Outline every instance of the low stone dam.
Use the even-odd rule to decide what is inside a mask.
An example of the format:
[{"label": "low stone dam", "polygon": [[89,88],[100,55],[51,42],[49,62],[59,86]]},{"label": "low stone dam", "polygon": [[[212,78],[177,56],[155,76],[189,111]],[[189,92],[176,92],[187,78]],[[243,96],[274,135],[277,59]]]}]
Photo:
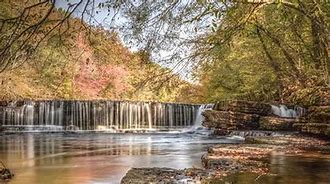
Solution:
[{"label": "low stone dam", "polygon": [[31,101],[22,101],[0,102],[0,125],[4,131],[110,131],[114,132],[137,131],[163,131],[177,129],[182,129],[194,126],[196,119],[201,113],[201,105],[189,104],[162,103],[152,102],[111,101],[103,100],[74,101],[70,100],[49,100]]}]

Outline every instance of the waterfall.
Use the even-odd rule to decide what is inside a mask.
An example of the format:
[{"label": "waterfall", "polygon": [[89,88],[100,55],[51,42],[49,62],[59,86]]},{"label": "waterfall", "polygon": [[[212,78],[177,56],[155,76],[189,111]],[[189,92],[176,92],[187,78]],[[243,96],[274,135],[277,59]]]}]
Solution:
[{"label": "waterfall", "polygon": [[183,132],[191,133],[195,133],[199,134],[206,135],[212,134],[213,131],[209,130],[209,129],[202,126],[202,122],[204,121],[204,117],[202,115],[203,111],[210,109],[212,109],[214,106],[214,104],[202,104],[204,105],[200,105],[196,110],[195,108],[192,112],[195,114],[195,118],[193,120],[193,126],[190,127],[185,129]]},{"label": "waterfall", "polygon": [[196,114],[196,118],[194,124],[195,127],[201,127],[202,125],[202,123],[204,119],[203,115],[202,117],[202,112],[206,110],[211,109],[213,108],[214,104],[205,104],[201,105],[198,109]]},{"label": "waterfall", "polygon": [[203,107],[199,105],[149,102],[110,101],[104,101],[100,100],[94,101],[72,101],[56,100],[52,101],[23,101],[11,102],[4,106],[0,106],[0,124],[6,129],[19,131],[24,130],[68,130],[109,131],[113,132],[138,131],[163,131],[175,129],[181,129],[194,126],[196,118],[200,118],[200,109]]},{"label": "waterfall", "polygon": [[276,115],[280,117],[289,118],[296,118],[301,117],[305,115],[305,109],[301,107],[295,105],[293,109],[289,109],[286,105],[281,105],[277,106],[275,105],[271,105],[271,110],[272,114]]}]

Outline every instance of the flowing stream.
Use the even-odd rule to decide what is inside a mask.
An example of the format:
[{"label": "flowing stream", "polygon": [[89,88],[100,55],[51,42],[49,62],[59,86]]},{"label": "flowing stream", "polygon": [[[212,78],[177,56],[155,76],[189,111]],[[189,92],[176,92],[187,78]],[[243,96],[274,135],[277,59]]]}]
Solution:
[{"label": "flowing stream", "polygon": [[[99,184],[112,183],[117,184],[129,169],[133,167],[168,167],[182,169],[192,167],[201,167],[201,157],[210,146],[217,144],[238,143],[244,141],[237,136],[227,137],[215,137],[209,136],[209,130],[200,127],[202,119],[201,114],[204,109],[212,108],[212,105],[171,104],[167,103],[138,102],[100,101],[22,101],[0,105],[0,123],[7,132],[0,135],[0,157],[15,174],[14,179],[9,184]],[[263,183],[275,183],[282,184],[293,183],[306,184],[326,183],[327,177],[330,173],[330,158],[301,156],[291,156],[276,155],[271,158],[271,169],[274,176],[263,178]],[[234,176],[233,180],[243,184],[256,179],[254,175],[245,174]],[[289,116],[288,109],[273,106],[273,111],[279,115]],[[40,131],[49,131],[58,133],[35,133]],[[297,114],[291,114],[290,117],[297,116]]]},{"label": "flowing stream", "polygon": [[211,138],[206,136],[189,133],[172,134],[127,134],[119,133],[115,134],[91,133],[70,134],[58,133],[54,134],[36,133],[25,133],[0,136],[0,157],[16,175],[10,184],[82,184],[119,183],[121,179],[131,167],[168,167],[181,169],[191,167],[201,167],[201,157],[208,147],[214,144],[240,142],[237,140]]},{"label": "flowing stream", "polygon": [[[36,133],[23,133],[21,134],[12,134],[0,136],[0,157],[15,174],[14,178],[9,184],[107,184],[117,184],[129,169],[133,167],[168,167],[180,169],[191,167],[201,167],[201,157],[206,151],[208,147],[215,144],[238,143],[240,140],[222,137],[210,137],[205,135],[189,133],[169,134],[156,134],[146,133],[142,134],[122,133],[111,134],[97,133],[82,133],[76,134],[58,133],[54,134]],[[271,155],[271,167],[272,175],[261,178],[261,183],[268,184],[308,184],[327,183],[330,172],[330,158],[299,156]],[[240,184],[244,183],[253,183],[256,177],[255,175],[247,174],[241,174],[230,180]]]}]

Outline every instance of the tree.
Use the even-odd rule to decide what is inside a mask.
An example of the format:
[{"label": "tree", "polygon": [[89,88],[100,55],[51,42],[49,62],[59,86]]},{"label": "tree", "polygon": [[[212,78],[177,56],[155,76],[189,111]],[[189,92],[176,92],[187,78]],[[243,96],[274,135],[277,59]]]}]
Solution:
[{"label": "tree", "polygon": [[[252,54],[251,59],[258,61],[262,61],[263,65],[271,67],[277,79],[277,84],[273,88],[277,89],[279,96],[272,98],[277,99],[281,98],[282,101],[309,101],[309,98],[313,98],[311,103],[320,102],[321,94],[324,95],[329,87],[329,38],[325,35],[329,35],[329,18],[328,14],[329,10],[329,4],[325,1],[233,1],[225,16],[220,20],[219,25],[213,34],[207,34],[204,38],[210,45],[202,44],[197,47],[198,51],[203,50],[205,55],[209,58],[207,62],[215,63],[215,65],[224,65],[223,61],[228,59],[228,53],[237,51],[232,50],[238,42],[248,39],[252,39],[252,43],[260,43],[256,45],[250,43],[250,48],[241,46],[241,52],[247,52]],[[230,55],[231,59],[239,60],[239,56],[234,56]],[[263,52],[260,56],[259,50]],[[317,95],[318,100],[314,100]],[[254,62],[250,60],[250,64]]]},{"label": "tree", "polygon": [[[99,23],[97,15],[101,14],[108,18],[108,29],[120,31],[134,46],[143,52],[148,53],[151,60],[156,60],[164,65],[171,66],[173,71],[180,72],[189,68],[198,68],[206,63],[210,66],[216,65],[221,60],[227,60],[224,56],[219,57],[220,53],[229,56],[226,52],[230,52],[232,44],[242,37],[248,42],[259,42],[255,47],[255,54],[250,50],[244,50],[244,44],[240,50],[252,52],[249,58],[253,60],[264,61],[263,65],[271,67],[276,77],[276,86],[279,90],[276,94],[283,99],[296,91],[306,88],[306,93],[312,93],[315,87],[319,89],[329,88],[330,83],[329,74],[329,2],[325,0],[308,0],[304,1],[296,0],[215,0],[163,1],[159,0],[153,1],[144,0],[138,1],[123,0],[105,1],[83,0],[69,1],[63,6],[58,6],[59,0],[50,0],[46,1],[34,1],[22,8],[0,16],[1,27],[0,32],[2,37],[0,45],[1,66],[2,70],[17,66],[27,58],[45,39],[55,35],[62,35],[69,27],[67,19],[73,15],[80,18],[82,25],[79,29],[89,29]],[[54,17],[53,10],[59,7],[63,9],[61,16]],[[39,12],[34,14],[32,9]],[[8,0],[3,3],[10,3]],[[104,15],[104,11],[109,13]]]}]

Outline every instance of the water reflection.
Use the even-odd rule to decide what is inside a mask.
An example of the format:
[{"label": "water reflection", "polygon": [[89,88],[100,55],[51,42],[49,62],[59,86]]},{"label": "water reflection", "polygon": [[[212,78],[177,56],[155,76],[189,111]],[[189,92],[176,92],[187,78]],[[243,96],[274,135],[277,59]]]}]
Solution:
[{"label": "water reflection", "polygon": [[275,155],[271,155],[270,160],[270,174],[264,175],[260,175],[253,173],[238,173],[230,175],[224,179],[220,181],[218,180],[213,182],[220,184],[227,184],[231,183],[238,184],[329,184],[330,164],[330,159],[329,155],[313,155],[313,157],[309,157],[307,153],[307,155],[295,156]]},{"label": "water reflection", "polygon": [[17,134],[15,135],[4,135],[0,137],[0,159],[6,162],[9,167],[16,173],[16,178],[10,183],[15,184],[22,183],[26,184],[30,183],[41,184],[62,183],[60,184],[73,183],[118,183],[130,167],[164,167],[183,168],[195,166],[200,168],[200,157],[210,145],[217,143],[229,143],[234,140],[214,139],[203,136],[184,134],[179,135],[175,134],[153,134],[155,135],[147,134]]},{"label": "water reflection", "polygon": [[327,155],[318,155],[318,157],[312,156],[314,157],[302,156],[298,157],[294,156],[272,156],[271,163],[271,171],[274,175],[273,176],[265,177],[263,181],[270,184],[281,184],[285,183],[296,184],[325,184],[330,182],[329,178],[330,170],[330,157]]},{"label": "water reflection", "polygon": [[[6,162],[16,175],[10,184],[82,184],[119,183],[120,180],[131,167],[162,167],[183,168],[195,166],[201,167],[200,157],[206,150],[210,146],[214,144],[235,142],[235,140],[222,139],[193,134],[77,134],[16,134],[14,135],[4,135],[0,136],[0,159]],[[319,158],[315,157],[303,157],[276,155],[272,155],[270,160],[271,164],[271,172],[273,175],[260,177],[258,181],[255,181],[257,175],[248,173],[235,175],[231,176],[227,181],[240,184],[248,183],[283,184],[317,184],[328,183],[328,177],[330,173],[330,157]]]}]

